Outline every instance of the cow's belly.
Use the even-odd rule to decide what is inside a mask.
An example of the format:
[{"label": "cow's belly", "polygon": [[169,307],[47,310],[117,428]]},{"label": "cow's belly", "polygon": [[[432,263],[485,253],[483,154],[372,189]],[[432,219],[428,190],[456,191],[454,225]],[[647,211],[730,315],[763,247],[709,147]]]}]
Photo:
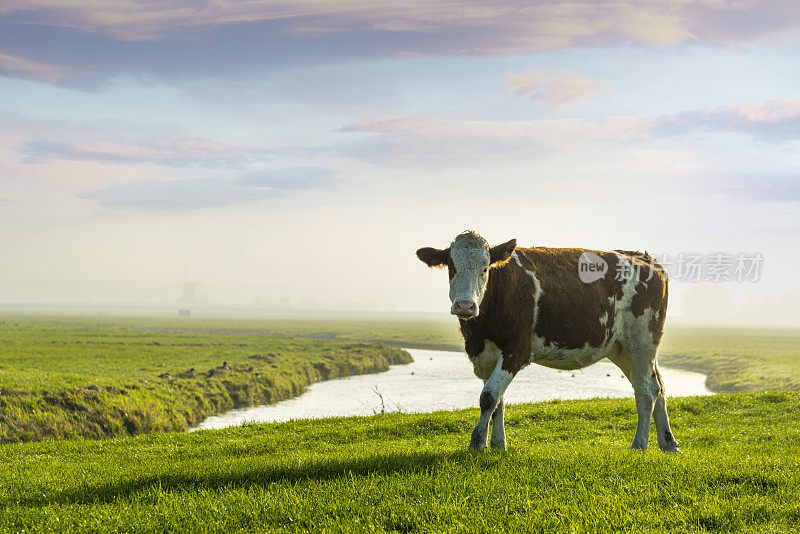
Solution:
[{"label": "cow's belly", "polygon": [[607,345],[602,347],[593,347],[588,345],[580,348],[563,348],[552,346],[541,346],[533,351],[530,362],[547,367],[562,370],[573,370],[582,368],[593,364],[607,356],[609,352]]}]

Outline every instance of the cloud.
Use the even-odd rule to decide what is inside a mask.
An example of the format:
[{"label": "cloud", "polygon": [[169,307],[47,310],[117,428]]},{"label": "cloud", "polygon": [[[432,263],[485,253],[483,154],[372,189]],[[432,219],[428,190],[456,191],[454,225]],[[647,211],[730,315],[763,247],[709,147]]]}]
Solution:
[{"label": "cloud", "polygon": [[512,0],[498,0],[489,4],[475,0],[454,4],[445,0],[420,0],[383,2],[311,0],[290,3],[283,0],[229,0],[176,2],[124,1],[6,0],[0,8],[0,53],[29,62],[26,68],[2,67],[5,74],[65,84],[86,84],[88,79],[121,74],[178,78],[222,77],[296,66],[301,63],[406,56],[492,56],[591,46],[615,46],[632,43],[649,46],[667,46],[685,43],[720,45],[796,39],[800,30],[800,13],[793,2],[781,0],[723,2],[719,0],[578,0],[570,2],[551,0],[522,3]]},{"label": "cloud", "polygon": [[56,83],[68,76],[80,73],[72,68],[45,63],[13,55],[0,52],[0,72],[10,76],[48,83]]},{"label": "cloud", "polygon": [[359,132],[376,134],[346,144],[342,150],[345,155],[366,160],[393,159],[417,163],[437,164],[447,160],[464,161],[491,158],[504,158],[517,155],[530,156],[545,151],[549,152],[593,144],[629,142],[674,137],[701,132],[741,132],[759,139],[767,139],[779,142],[800,138],[800,98],[739,103],[706,110],[696,110],[654,117],[612,116],[597,120],[567,118],[514,121],[488,121],[443,119],[430,115],[409,115],[372,117],[343,126],[339,131],[347,133]]},{"label": "cloud", "polygon": [[92,140],[76,142],[48,139],[36,139],[23,142],[17,152],[24,157],[24,163],[42,163],[54,160],[91,161],[107,164],[138,165],[154,165],[174,167],[226,168],[240,168],[271,160],[271,152],[265,148],[256,146],[231,144],[185,134],[174,134],[162,136],[147,136],[117,142]]},{"label": "cloud", "polygon": [[[547,46],[586,33],[585,22],[599,15],[605,26],[624,28],[633,20],[647,24],[657,39],[674,39],[687,33],[673,29],[681,22],[666,2],[653,2],[633,6],[622,2],[611,2],[601,5],[594,1],[575,2],[567,5],[554,1],[541,1],[522,6],[512,1],[499,1],[489,5],[478,2],[464,2],[455,10],[450,2],[442,0],[383,1],[380,5],[364,1],[338,3],[321,0],[288,3],[283,0],[242,1],[236,0],[217,0],[212,6],[203,1],[153,3],[144,1],[54,2],[50,0],[8,0],[1,12],[14,21],[79,29],[86,32],[108,35],[124,41],[150,41],[164,39],[176,33],[185,34],[203,29],[268,22],[279,22],[284,33],[296,36],[321,36],[351,31],[417,32],[434,33],[448,28],[488,28],[513,30],[515,39],[520,37],[523,29],[539,29],[538,34],[527,35],[527,39]],[[612,20],[623,16],[625,20],[613,25]],[[667,29],[652,31],[654,26]],[[561,22],[561,27],[549,29]]]},{"label": "cloud", "polygon": [[340,131],[347,132],[368,132],[398,134],[417,134],[433,138],[452,138],[456,140],[484,140],[493,139],[506,141],[512,144],[534,142],[543,146],[560,145],[575,137],[577,133],[581,139],[603,138],[626,139],[640,136],[649,129],[649,120],[643,118],[630,116],[614,116],[597,121],[567,118],[561,119],[544,119],[512,121],[455,120],[439,119],[433,116],[395,116],[370,119],[344,126]]},{"label": "cloud", "polygon": [[367,119],[341,127],[339,131],[344,132],[370,132],[391,133],[408,132],[422,129],[429,125],[439,120],[433,115],[429,114],[427,115],[399,115],[379,117],[375,117]]},{"label": "cloud", "polygon": [[[297,36],[319,36],[353,31],[443,33],[450,29],[474,29],[478,38],[486,37],[481,30],[493,29],[496,36],[509,33],[498,45],[516,51],[521,47],[553,48],[583,39],[635,41],[653,44],[671,44],[688,40],[709,41],[752,39],[797,30],[799,16],[791,1],[781,0],[722,2],[718,0],[578,0],[566,3],[555,0],[541,0],[521,4],[512,0],[497,0],[488,4],[477,0],[461,2],[456,10],[449,0],[397,0],[379,3],[357,0],[348,2],[264,0],[171,1],[155,3],[145,0],[83,2],[67,0],[6,0],[0,11],[9,21],[80,29],[86,32],[109,35],[124,41],[150,41],[168,38],[176,34],[201,33],[220,27],[278,21],[285,33]],[[476,43],[476,48],[491,51],[484,43]],[[462,35],[461,40],[468,43],[473,35]]]},{"label": "cloud", "polygon": [[93,200],[104,207],[175,211],[219,207],[236,204],[256,202],[265,198],[282,196],[290,192],[313,189],[330,189],[336,185],[336,172],[331,169],[316,167],[297,167],[251,173],[235,179],[197,178],[178,180],[152,180],[128,182],[86,192],[78,195],[79,198]]},{"label": "cloud", "polygon": [[651,120],[636,117],[618,116],[596,121],[577,119],[546,119],[514,121],[447,120],[429,116],[394,116],[363,120],[343,127],[341,132],[373,132],[376,136],[354,141],[342,149],[346,155],[368,160],[383,159],[396,159],[416,163],[439,164],[447,160],[462,161],[489,158],[505,158],[516,155],[529,156],[543,151],[561,149],[592,141],[603,140],[623,141],[643,137],[654,127]]},{"label": "cloud", "polygon": [[758,138],[767,139],[797,139],[800,135],[800,98],[766,100],[737,103],[708,110],[689,111],[661,118],[662,128],[666,131],[681,131],[697,129],[723,131],[738,131],[748,133]]},{"label": "cloud", "polygon": [[[700,185],[704,192],[721,195],[748,202],[765,202],[800,203],[800,173],[752,172],[730,171],[726,172],[715,172],[694,178],[693,182]],[[691,188],[692,184],[686,184]]]},{"label": "cloud", "polygon": [[273,170],[251,172],[236,179],[235,184],[253,188],[268,188],[273,190],[288,191],[318,188],[329,188],[335,185],[336,179],[336,174],[333,170],[322,167],[295,167]]},{"label": "cloud", "polygon": [[597,96],[612,94],[614,90],[612,86],[585,76],[569,71],[548,72],[542,69],[532,69],[519,74],[511,73],[507,75],[506,80],[509,89],[519,96],[526,96],[532,101],[541,101],[557,109],[562,109]]}]

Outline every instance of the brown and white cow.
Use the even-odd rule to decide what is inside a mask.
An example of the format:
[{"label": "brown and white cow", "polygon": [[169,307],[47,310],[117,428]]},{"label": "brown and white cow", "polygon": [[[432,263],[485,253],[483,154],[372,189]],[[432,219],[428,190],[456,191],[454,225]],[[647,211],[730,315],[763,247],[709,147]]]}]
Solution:
[{"label": "brown and white cow", "polygon": [[[481,415],[471,437],[470,449],[486,449],[489,422],[492,422],[491,447],[505,449],[506,443],[503,416],[503,394],[515,375],[530,362],[558,369],[580,369],[607,357],[618,366],[633,385],[638,421],[632,449],[646,450],[651,416],[655,421],[659,446],[664,451],[675,452],[679,449],[670,429],[663,384],[656,360],[656,352],[662,335],[667,303],[667,275],[647,254],[618,250],[612,252],[592,251],[576,248],[517,248],[515,239],[493,247],[475,232],[459,234],[447,249],[422,248],[417,251],[418,258],[431,267],[447,267],[450,280],[451,313],[458,316],[467,354],[477,376],[485,381],[479,401]],[[582,281],[578,269],[587,257],[595,259],[598,271],[590,281]]]}]

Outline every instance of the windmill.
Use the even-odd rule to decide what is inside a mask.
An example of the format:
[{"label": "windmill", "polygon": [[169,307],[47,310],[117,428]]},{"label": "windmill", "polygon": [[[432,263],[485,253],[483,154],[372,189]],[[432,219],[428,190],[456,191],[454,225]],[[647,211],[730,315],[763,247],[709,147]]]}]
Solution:
[{"label": "windmill", "polygon": [[191,306],[196,303],[196,289],[200,284],[189,282],[188,275],[188,263],[184,265],[184,278],[183,283],[178,286],[174,285],[169,287],[181,287],[181,297],[176,301],[180,306],[178,313],[180,317],[187,317],[191,316]]},{"label": "windmill", "polygon": [[181,297],[178,302],[185,305],[191,305],[195,303],[196,299],[196,295],[195,290],[200,285],[188,281],[188,262],[184,267],[184,280],[182,286],[182,293]]}]

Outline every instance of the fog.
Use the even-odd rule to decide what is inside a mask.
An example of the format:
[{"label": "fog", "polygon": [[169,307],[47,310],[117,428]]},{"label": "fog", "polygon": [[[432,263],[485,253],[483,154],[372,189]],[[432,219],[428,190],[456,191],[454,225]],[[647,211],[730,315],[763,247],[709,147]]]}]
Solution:
[{"label": "fog", "polygon": [[[713,283],[680,281],[671,273],[669,316],[674,320],[699,323],[764,324],[800,325],[799,286],[792,286],[793,252],[782,239],[738,238],[688,235],[688,224],[666,216],[647,228],[624,227],[614,219],[592,223],[586,205],[575,206],[571,212],[585,216],[566,219],[562,212],[566,203],[538,208],[529,215],[521,210],[525,203],[499,205],[475,201],[470,211],[462,200],[445,212],[429,211],[417,205],[349,208],[325,207],[291,209],[280,217],[270,214],[269,206],[247,205],[233,213],[195,213],[148,218],[109,216],[57,224],[27,235],[2,235],[4,251],[13,251],[0,266],[3,282],[0,298],[2,309],[21,309],[30,304],[68,306],[81,305],[81,309],[150,308],[173,314],[180,307],[209,312],[237,309],[239,314],[297,310],[431,312],[448,312],[447,274],[424,266],[413,253],[421,246],[443,247],[463,228],[477,228],[494,244],[515,237],[521,245],[580,246],[603,249],[624,248],[677,255],[684,250],[726,250],[732,253],[757,251],[764,255],[762,267],[756,281]],[[448,213],[470,213],[474,224],[450,220]],[[510,212],[503,218],[492,214]]]}]

